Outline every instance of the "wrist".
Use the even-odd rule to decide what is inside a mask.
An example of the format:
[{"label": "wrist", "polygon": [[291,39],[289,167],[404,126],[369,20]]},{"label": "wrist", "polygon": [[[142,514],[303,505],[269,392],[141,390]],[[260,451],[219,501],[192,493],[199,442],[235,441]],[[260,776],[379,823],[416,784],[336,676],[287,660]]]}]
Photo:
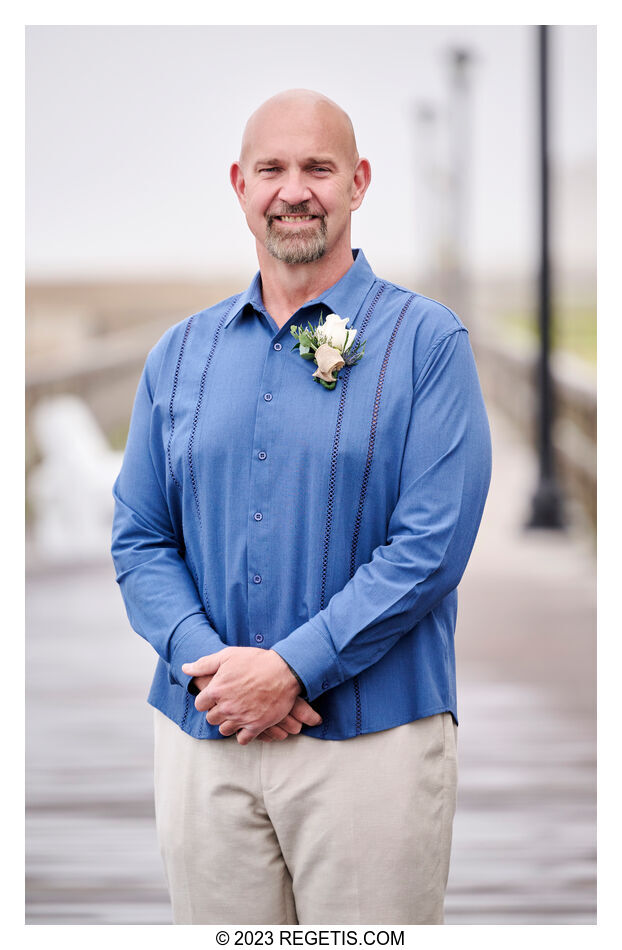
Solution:
[{"label": "wrist", "polygon": [[294,679],[296,684],[297,690],[297,694],[303,697],[305,696],[306,690],[303,682],[294,669],[290,665],[287,661],[282,658],[276,651],[269,651],[276,654],[288,670]]}]

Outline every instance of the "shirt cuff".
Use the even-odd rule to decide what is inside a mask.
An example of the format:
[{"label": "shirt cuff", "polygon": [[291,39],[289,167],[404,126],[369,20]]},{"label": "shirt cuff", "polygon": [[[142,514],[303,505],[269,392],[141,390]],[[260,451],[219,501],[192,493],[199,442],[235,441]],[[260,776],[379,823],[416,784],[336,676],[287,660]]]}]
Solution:
[{"label": "shirt cuff", "polygon": [[277,652],[302,682],[306,692],[306,699],[310,702],[324,692],[338,685],[346,679],[333,646],[319,630],[313,625],[312,621],[308,621],[270,648]]},{"label": "shirt cuff", "polygon": [[181,622],[175,630],[172,638],[173,646],[169,668],[169,681],[173,684],[181,685],[187,691],[193,677],[183,672],[181,668],[184,663],[194,662],[201,657],[217,652],[226,646],[202,614],[192,614]]}]

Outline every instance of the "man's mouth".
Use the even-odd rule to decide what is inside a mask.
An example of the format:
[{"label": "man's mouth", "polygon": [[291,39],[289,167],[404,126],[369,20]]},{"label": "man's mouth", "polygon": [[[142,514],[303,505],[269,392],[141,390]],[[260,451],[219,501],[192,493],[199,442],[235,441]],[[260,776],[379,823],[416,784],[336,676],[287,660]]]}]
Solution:
[{"label": "man's mouth", "polygon": [[318,215],[305,214],[307,215],[272,215],[271,219],[289,223],[298,223],[311,221],[317,219]]}]

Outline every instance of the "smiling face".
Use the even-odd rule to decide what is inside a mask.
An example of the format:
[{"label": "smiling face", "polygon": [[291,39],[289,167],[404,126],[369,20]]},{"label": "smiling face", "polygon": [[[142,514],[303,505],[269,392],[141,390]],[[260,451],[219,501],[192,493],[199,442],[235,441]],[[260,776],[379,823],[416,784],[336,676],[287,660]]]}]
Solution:
[{"label": "smiling face", "polygon": [[250,228],[256,239],[260,265],[268,254],[285,264],[304,264],[347,253],[351,264],[350,235],[350,215],[361,203],[370,178],[368,161],[359,159],[350,120],[337,105],[316,93],[296,91],[274,97],[257,110],[246,125],[240,159],[231,168],[231,179]]}]

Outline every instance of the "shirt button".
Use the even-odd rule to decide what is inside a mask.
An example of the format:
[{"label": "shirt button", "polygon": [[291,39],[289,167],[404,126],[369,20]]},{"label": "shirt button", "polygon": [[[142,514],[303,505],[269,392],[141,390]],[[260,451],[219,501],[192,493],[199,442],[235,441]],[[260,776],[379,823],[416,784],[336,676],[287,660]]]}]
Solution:
[{"label": "shirt button", "polygon": [[254,574],[253,581],[256,585],[257,584],[261,583],[262,579],[261,575],[257,574],[255,576]]},{"label": "shirt button", "polygon": [[258,522],[262,520],[263,516],[261,512],[256,512],[254,515],[254,519]]},{"label": "shirt button", "polygon": [[275,343],[273,348],[274,348],[275,351],[280,351],[282,348],[282,344],[277,342],[278,343]]},{"label": "shirt button", "polygon": [[264,451],[260,451],[258,454],[258,458],[261,460],[265,460],[267,457],[267,453]]},{"label": "shirt button", "polygon": [[329,684],[328,681],[324,680],[321,685],[322,690],[326,690],[329,688]]},{"label": "shirt button", "polygon": [[264,394],[264,399],[266,402],[270,402],[272,399],[273,398],[271,393],[268,393]]},{"label": "shirt button", "polygon": [[264,637],[262,634],[258,633],[259,634],[256,634],[254,638],[257,643],[261,643],[264,641]]}]

